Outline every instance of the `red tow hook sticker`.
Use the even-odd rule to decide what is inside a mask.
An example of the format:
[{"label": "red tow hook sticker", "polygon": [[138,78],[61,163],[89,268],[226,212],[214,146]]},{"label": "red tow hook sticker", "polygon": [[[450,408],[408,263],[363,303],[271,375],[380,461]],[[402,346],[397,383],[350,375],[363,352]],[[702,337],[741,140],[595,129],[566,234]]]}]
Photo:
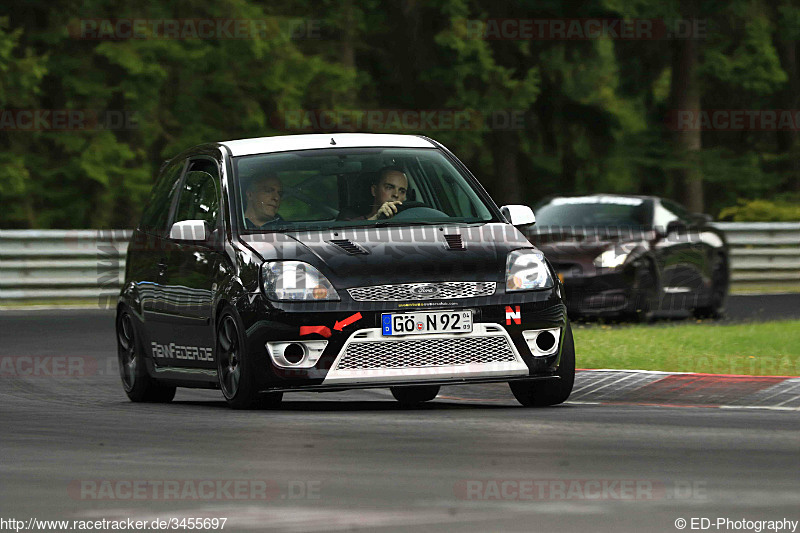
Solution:
[{"label": "red tow hook sticker", "polygon": [[301,336],[313,334],[318,334],[326,338],[331,337],[331,330],[326,326],[301,326],[299,334]]},{"label": "red tow hook sticker", "polygon": [[343,328],[361,319],[362,317],[361,313],[359,312],[341,321],[336,321],[333,329],[341,332]]}]

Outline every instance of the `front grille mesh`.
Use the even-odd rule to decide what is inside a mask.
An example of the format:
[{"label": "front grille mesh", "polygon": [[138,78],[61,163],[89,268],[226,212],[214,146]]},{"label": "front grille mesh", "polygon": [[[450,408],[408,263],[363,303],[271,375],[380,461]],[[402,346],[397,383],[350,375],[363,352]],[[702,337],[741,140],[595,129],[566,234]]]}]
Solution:
[{"label": "front grille mesh", "polygon": [[507,339],[502,336],[486,336],[482,337],[447,338],[435,339],[391,341],[377,341],[355,342],[350,344],[337,366],[337,370],[361,370],[429,367],[472,364],[505,363],[512,363],[516,361],[514,353]]},{"label": "front grille mesh", "polygon": [[[428,283],[385,285],[347,289],[351,297],[356,301],[397,301],[451,299],[490,296],[494,294],[496,286],[496,282],[440,282],[436,283]],[[434,287],[438,290],[434,294],[418,293],[414,292],[414,289],[422,287]]]}]

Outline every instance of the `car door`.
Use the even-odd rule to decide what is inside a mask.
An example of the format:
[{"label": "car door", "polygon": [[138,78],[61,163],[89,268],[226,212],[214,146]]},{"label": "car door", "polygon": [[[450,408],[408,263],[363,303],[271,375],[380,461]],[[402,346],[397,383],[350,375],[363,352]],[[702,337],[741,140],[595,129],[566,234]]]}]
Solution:
[{"label": "car door", "polygon": [[190,220],[204,221],[208,232],[205,241],[183,241],[170,237],[171,244],[166,267],[166,283],[167,321],[170,327],[163,343],[169,340],[167,348],[163,350],[170,358],[169,365],[193,368],[213,368],[213,303],[216,283],[222,257],[219,244],[223,233],[220,209],[220,175],[218,163],[212,159],[203,156],[190,159],[182,182],[172,223]]},{"label": "car door", "polygon": [[134,293],[139,297],[144,344],[148,351],[151,347],[151,339],[159,336],[159,330],[164,328],[165,312],[165,287],[166,265],[170,244],[167,237],[171,215],[174,209],[186,161],[181,159],[168,163],[163,167],[131,242],[126,276],[134,284]]}]

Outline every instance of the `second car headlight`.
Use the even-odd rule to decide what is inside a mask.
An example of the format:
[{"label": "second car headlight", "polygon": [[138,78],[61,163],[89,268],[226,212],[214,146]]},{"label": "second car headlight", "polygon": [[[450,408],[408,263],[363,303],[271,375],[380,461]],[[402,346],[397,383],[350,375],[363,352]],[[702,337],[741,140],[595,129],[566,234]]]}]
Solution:
[{"label": "second car headlight", "polygon": [[621,266],[627,259],[629,255],[629,251],[616,248],[612,249],[606,250],[594,259],[593,264],[598,267],[603,268],[615,268]]},{"label": "second car headlight", "polygon": [[506,269],[506,291],[516,291],[551,288],[553,287],[553,280],[542,253],[538,251],[529,249],[515,250],[508,255]]},{"label": "second car headlight", "polygon": [[324,301],[336,301],[340,299],[331,282],[313,266],[307,263],[299,261],[274,261],[263,263],[262,268],[262,281],[264,292],[269,299],[294,301],[301,300]]}]

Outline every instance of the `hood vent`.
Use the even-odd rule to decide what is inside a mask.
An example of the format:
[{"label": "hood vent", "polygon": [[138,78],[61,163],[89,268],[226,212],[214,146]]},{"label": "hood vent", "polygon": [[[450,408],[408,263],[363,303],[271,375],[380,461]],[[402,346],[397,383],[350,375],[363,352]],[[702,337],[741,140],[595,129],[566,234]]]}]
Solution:
[{"label": "hood vent", "polygon": [[335,240],[330,240],[329,242],[334,245],[338,247],[346,252],[351,255],[367,255],[370,253],[362,247],[354,243],[347,239],[339,239]]},{"label": "hood vent", "polygon": [[445,234],[444,237],[447,243],[449,250],[464,250],[465,248],[463,244],[461,234]]}]

